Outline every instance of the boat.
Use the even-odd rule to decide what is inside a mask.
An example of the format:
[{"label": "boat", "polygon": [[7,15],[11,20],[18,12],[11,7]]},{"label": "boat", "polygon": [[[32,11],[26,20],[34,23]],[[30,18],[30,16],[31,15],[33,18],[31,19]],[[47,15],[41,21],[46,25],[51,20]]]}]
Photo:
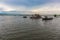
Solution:
[{"label": "boat", "polygon": [[46,15],[44,19],[43,17],[42,20],[53,20],[53,18],[52,17],[48,18]]},{"label": "boat", "polygon": [[30,17],[32,19],[40,19],[42,17],[38,14],[35,14]]},{"label": "boat", "polygon": [[23,16],[23,18],[27,18],[27,16]]},{"label": "boat", "polygon": [[54,17],[57,17],[57,15],[54,15]]}]

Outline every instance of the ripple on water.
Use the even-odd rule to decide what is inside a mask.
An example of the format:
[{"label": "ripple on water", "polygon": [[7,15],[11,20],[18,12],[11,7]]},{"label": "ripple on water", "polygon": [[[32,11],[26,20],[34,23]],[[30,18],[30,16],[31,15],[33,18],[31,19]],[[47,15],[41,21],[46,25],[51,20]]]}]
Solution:
[{"label": "ripple on water", "polygon": [[[17,16],[16,17],[12,16],[6,16],[2,17],[1,15],[2,19],[0,19],[0,40],[60,40],[60,19],[59,18],[55,18],[54,20],[47,21],[43,21],[40,19],[34,20],[36,19],[32,20],[28,18],[25,19],[21,17]],[[1,21],[2,20],[4,21]]]}]

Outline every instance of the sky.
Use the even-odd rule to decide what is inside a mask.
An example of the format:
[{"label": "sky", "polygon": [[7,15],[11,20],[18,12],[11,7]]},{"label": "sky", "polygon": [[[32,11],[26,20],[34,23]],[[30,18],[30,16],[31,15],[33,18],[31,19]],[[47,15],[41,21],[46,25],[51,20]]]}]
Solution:
[{"label": "sky", "polygon": [[48,13],[53,12],[53,13],[56,12],[54,13],[60,12],[60,0],[0,0],[0,11],[30,11],[34,12],[38,13],[36,12],[43,13],[47,13],[50,12]]}]

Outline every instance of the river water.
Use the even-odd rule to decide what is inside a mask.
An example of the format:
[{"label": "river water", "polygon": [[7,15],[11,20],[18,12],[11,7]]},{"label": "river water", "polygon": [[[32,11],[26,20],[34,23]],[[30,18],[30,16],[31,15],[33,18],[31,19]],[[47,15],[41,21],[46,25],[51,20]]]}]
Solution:
[{"label": "river water", "polygon": [[47,21],[43,21],[40,19],[35,19],[25,18],[18,16],[0,16],[0,40],[60,40],[60,18],[55,18],[52,20]]}]

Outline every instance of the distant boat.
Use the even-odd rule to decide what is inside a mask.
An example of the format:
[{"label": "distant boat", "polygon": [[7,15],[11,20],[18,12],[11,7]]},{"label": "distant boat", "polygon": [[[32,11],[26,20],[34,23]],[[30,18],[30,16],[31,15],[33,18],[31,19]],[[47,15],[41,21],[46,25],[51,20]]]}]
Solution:
[{"label": "distant boat", "polygon": [[54,17],[58,16],[56,15],[55,13]]},{"label": "distant boat", "polygon": [[27,16],[23,16],[23,18],[27,18]]},{"label": "distant boat", "polygon": [[42,17],[38,14],[35,14],[30,17],[32,19],[38,19]]},{"label": "distant boat", "polygon": [[53,20],[53,18],[48,18],[46,15],[44,19],[43,17],[42,20]]}]

